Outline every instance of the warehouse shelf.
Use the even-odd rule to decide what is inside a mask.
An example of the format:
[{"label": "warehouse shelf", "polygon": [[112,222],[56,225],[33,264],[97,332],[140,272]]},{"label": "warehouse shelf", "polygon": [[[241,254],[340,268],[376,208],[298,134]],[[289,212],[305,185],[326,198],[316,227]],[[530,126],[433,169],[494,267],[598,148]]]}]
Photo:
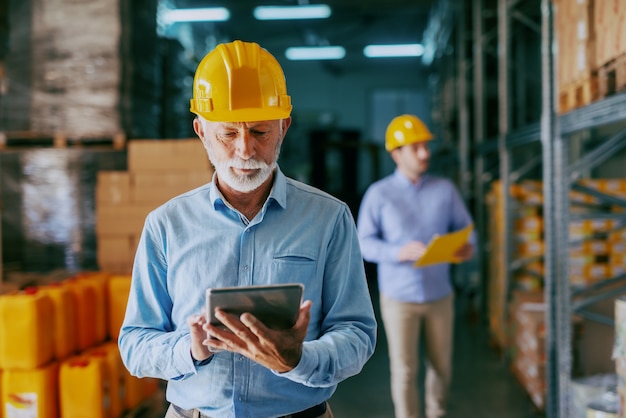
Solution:
[{"label": "warehouse shelf", "polygon": [[506,141],[506,146],[511,147],[520,146],[528,143],[533,142],[540,140],[541,129],[539,123],[531,124],[507,134]]},{"label": "warehouse shelf", "polygon": [[[561,135],[566,136],[584,130],[590,129],[615,123],[620,123],[626,121],[626,92],[623,92],[605,99],[571,111],[558,117]],[[539,141],[541,136],[541,127],[539,123],[533,123],[511,132],[506,135],[506,146],[510,148],[527,144],[533,142]],[[498,138],[491,138],[481,142],[473,151],[483,154],[498,151]],[[626,130],[619,133],[620,138],[626,135]]]},{"label": "warehouse shelf", "polygon": [[[539,140],[542,144],[542,167],[544,183],[545,263],[544,289],[546,304],[547,346],[546,382],[547,386],[546,413],[548,417],[569,417],[570,413],[568,403],[573,360],[571,351],[572,331],[571,315],[575,314],[581,317],[612,326],[613,318],[587,310],[592,304],[624,294],[626,275],[622,274],[582,288],[573,288],[569,281],[568,247],[572,244],[568,230],[569,221],[585,219],[626,219],[624,214],[606,212],[601,210],[584,213],[570,213],[569,192],[575,190],[598,199],[601,203],[624,206],[623,200],[597,191],[576,182],[582,175],[608,158],[617,150],[626,145],[626,129],[619,132],[589,152],[583,152],[578,161],[570,162],[570,150],[568,142],[576,138],[576,133],[626,121],[626,95],[621,94],[595,102],[561,115],[555,115],[554,57],[552,47],[554,35],[552,5],[550,1],[543,0],[541,4],[542,10],[542,78],[543,82],[542,121],[506,136],[506,152],[511,152],[513,147]],[[504,20],[510,11],[505,0],[500,2]],[[504,177],[509,174],[504,168],[501,172]],[[508,36],[503,30],[500,35]]]},{"label": "warehouse shelf", "polygon": [[560,126],[560,131],[562,135],[568,135],[578,131],[625,121],[626,119],[626,92],[622,92],[599,101],[571,111],[560,116],[559,120]]},{"label": "warehouse shelf", "polygon": [[[588,310],[594,303],[623,294],[626,289],[626,273],[618,273],[604,280],[584,285],[571,284],[569,276],[569,248],[594,239],[570,237],[569,223],[585,220],[617,220],[626,225],[626,213],[611,211],[612,207],[626,208],[626,200],[589,187],[579,180],[587,177],[604,162],[626,147],[626,91],[557,115],[555,29],[553,0],[467,0],[456,10],[459,20],[456,43],[458,88],[458,150],[468,149],[463,131],[472,132],[473,196],[475,220],[479,236],[489,236],[488,224],[493,221],[487,214],[486,192],[497,177],[500,190],[498,211],[502,213],[502,231],[497,244],[486,244],[477,250],[480,271],[489,271],[486,261],[494,257],[490,252],[498,250],[503,262],[503,285],[492,289],[504,312],[511,301],[514,274],[521,274],[536,278],[542,276],[544,283],[546,338],[546,396],[544,408],[548,417],[570,417],[569,393],[572,376],[573,315],[607,325],[613,325],[614,319]],[[526,178],[542,179],[536,191],[543,196],[542,204],[544,252],[542,256],[513,254],[513,212],[520,207],[508,191]],[[487,124],[487,103],[497,101],[498,123],[494,133]],[[597,203],[575,202],[570,198],[573,191]],[[472,70],[472,100],[463,95]],[[498,78],[495,93],[487,81],[487,74],[496,74]],[[539,88],[528,88],[534,74],[541,74]],[[543,261],[543,274],[533,269],[531,264]],[[603,232],[609,234],[621,228],[613,227]],[[471,125],[466,118],[471,110],[473,118]],[[471,31],[464,26],[471,19]]]}]

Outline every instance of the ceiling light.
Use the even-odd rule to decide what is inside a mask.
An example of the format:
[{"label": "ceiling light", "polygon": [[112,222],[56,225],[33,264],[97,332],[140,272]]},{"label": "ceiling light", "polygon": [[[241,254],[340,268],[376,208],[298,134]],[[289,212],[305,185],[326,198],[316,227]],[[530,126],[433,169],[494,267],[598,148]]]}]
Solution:
[{"label": "ceiling light", "polygon": [[369,45],[364,48],[363,52],[365,56],[369,58],[384,57],[420,57],[424,52],[424,47],[420,44],[397,44],[395,45]]},{"label": "ceiling light", "polygon": [[290,60],[333,60],[342,59],[345,55],[345,49],[340,46],[324,46],[320,47],[290,47],[286,49],[285,56]]},{"label": "ceiling light", "polygon": [[230,19],[230,13],[228,9],[223,7],[214,7],[212,8],[175,9],[164,11],[162,17],[164,23],[171,24],[181,22],[202,22],[211,21],[215,22],[226,21]]},{"label": "ceiling light", "polygon": [[254,9],[254,17],[258,20],[279,20],[302,19],[319,19],[328,18],[331,14],[330,6],[323,4],[317,5],[284,6],[259,6]]}]

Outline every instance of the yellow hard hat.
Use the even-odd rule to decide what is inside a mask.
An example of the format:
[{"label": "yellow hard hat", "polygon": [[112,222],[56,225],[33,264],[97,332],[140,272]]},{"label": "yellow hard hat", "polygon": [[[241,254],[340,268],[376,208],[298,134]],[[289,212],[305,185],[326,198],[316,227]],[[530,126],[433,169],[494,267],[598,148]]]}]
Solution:
[{"label": "yellow hard hat", "polygon": [[210,121],[223,122],[248,122],[288,118],[292,110],[291,99],[287,94],[285,77],[282,69],[275,57],[256,43],[238,41],[220,44],[203,58],[196,70],[193,86],[193,97],[190,101],[190,111]]},{"label": "yellow hard hat", "polygon": [[411,115],[405,114],[396,117],[391,121],[386,130],[385,147],[387,151],[392,151],[392,150],[405,145],[431,140],[433,136],[432,134],[423,122],[418,117]]}]

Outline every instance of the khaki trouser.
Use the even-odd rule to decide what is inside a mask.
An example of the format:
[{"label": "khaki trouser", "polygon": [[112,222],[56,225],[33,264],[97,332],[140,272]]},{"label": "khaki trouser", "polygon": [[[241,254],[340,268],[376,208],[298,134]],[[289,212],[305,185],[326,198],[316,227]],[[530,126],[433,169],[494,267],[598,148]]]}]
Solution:
[{"label": "khaki trouser", "polygon": [[396,418],[419,418],[419,395],[417,382],[419,369],[419,337],[423,327],[425,341],[427,364],[425,390],[425,409],[427,418],[437,418],[445,415],[452,368],[453,330],[454,314],[453,295],[430,303],[409,303],[392,300],[381,293],[380,298],[381,312],[389,348],[392,399]]},{"label": "khaki trouser", "polygon": [[[210,418],[209,416],[202,414],[197,410],[189,411],[188,410],[189,414],[181,414],[175,411],[173,406],[171,404],[168,409],[164,418]],[[326,412],[322,415],[317,418],[335,418],[332,412],[329,404],[327,402],[326,407]],[[288,416],[284,418],[290,418]]]}]

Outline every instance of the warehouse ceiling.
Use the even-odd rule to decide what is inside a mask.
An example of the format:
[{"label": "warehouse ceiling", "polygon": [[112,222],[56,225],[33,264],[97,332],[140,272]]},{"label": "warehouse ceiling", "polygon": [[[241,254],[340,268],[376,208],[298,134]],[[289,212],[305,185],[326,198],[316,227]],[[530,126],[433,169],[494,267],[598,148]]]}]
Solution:
[{"label": "warehouse ceiling", "polygon": [[[363,55],[363,48],[369,44],[424,43],[426,29],[435,21],[439,21],[437,16],[448,11],[443,5],[447,5],[449,1],[427,0],[333,0],[309,2],[313,4],[328,4],[333,12],[328,19],[281,21],[257,21],[253,16],[254,7],[261,5],[292,6],[309,3],[301,0],[242,0],[230,1],[182,0],[166,0],[169,7],[184,8],[213,7],[218,6],[227,7],[232,15],[229,21],[216,23],[192,23],[183,29],[178,28],[178,36],[188,48],[192,42],[194,53],[201,56],[220,42],[238,39],[257,42],[274,54],[280,59],[284,58],[285,50],[291,46],[320,46],[324,45],[343,46],[346,50],[346,55],[342,60],[331,63],[337,68],[345,69],[372,64],[373,59],[366,59]],[[413,66],[418,58],[396,58],[394,64],[400,64],[404,62]]]}]

